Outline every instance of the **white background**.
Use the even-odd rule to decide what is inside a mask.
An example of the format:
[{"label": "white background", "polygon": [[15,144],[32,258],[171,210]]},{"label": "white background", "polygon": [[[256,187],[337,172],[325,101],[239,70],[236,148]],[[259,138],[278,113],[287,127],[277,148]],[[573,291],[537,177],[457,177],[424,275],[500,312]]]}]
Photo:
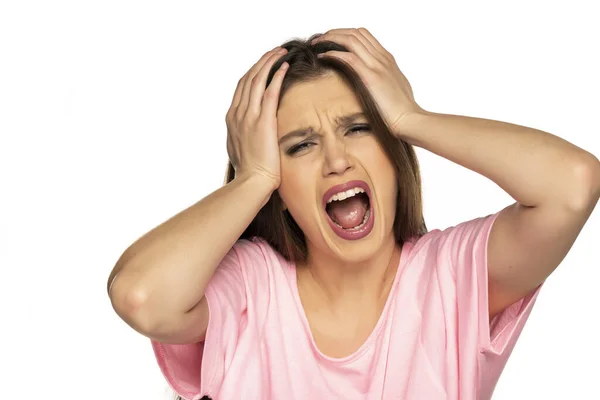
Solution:
[{"label": "white background", "polygon": [[[3,1],[0,6],[0,267],[1,347],[0,399],[32,398],[55,399],[163,399],[169,391],[156,365],[149,341],[128,327],[112,310],[106,292],[106,280],[119,255],[139,236],[219,187],[223,179],[227,160],[225,118],[237,81],[264,52],[292,38],[344,27],[367,27],[394,56],[411,83],[418,103],[427,110],[502,120],[549,131],[599,156],[600,26],[594,2],[571,2],[567,8],[542,2],[461,3],[313,1],[255,1],[231,3],[112,1]],[[564,262],[547,282],[499,382],[493,399],[600,399],[600,342],[598,338],[600,213],[596,209]],[[426,219],[429,229],[442,228],[498,211],[513,200],[487,178],[419,149],[423,173]]]}]

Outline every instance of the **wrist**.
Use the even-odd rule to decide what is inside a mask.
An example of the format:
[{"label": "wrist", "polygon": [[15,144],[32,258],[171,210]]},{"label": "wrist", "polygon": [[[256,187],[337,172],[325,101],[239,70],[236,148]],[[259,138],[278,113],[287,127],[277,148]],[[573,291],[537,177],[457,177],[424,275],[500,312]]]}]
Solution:
[{"label": "wrist", "polygon": [[245,173],[238,175],[233,179],[243,185],[248,185],[253,188],[257,193],[262,193],[266,196],[265,205],[268,200],[273,192],[279,187],[279,181],[272,177],[259,173]]},{"label": "wrist", "polygon": [[433,113],[425,110],[420,107],[414,111],[407,113],[398,121],[393,130],[393,133],[395,137],[404,141],[412,145],[417,145],[418,137],[418,127],[423,125],[423,124]]}]

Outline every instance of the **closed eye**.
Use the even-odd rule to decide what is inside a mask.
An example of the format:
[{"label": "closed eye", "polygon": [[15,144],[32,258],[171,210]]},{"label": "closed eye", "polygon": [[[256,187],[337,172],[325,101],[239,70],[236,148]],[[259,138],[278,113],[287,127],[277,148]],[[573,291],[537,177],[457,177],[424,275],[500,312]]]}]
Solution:
[{"label": "closed eye", "polygon": [[[289,155],[292,155],[298,152],[306,149],[310,147],[316,143],[308,141],[307,142],[303,142],[291,147],[286,153]],[[352,127],[347,131],[346,135],[354,135],[361,132],[365,131],[367,132],[371,130],[370,125],[362,124],[364,125],[357,125]]]},{"label": "closed eye", "polygon": [[351,127],[348,132],[349,133],[354,133],[364,131],[370,131],[370,126],[368,125],[357,125],[352,127]]}]

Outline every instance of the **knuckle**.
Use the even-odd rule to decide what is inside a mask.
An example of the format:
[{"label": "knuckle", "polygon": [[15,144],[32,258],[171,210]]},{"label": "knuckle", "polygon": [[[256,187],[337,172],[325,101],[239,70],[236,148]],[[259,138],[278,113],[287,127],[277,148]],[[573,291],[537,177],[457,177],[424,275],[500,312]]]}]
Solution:
[{"label": "knuckle", "polygon": [[246,111],[246,113],[242,116],[242,120],[240,125],[243,126],[243,132],[247,132],[251,130],[251,129],[254,124],[253,119],[254,121],[253,111],[249,107]]},{"label": "knuckle", "polygon": [[263,115],[262,115],[258,117],[257,121],[257,125],[263,127],[265,127],[267,125],[266,122],[267,118]]},{"label": "knuckle", "polygon": [[386,73],[387,69],[385,66],[380,63],[378,63],[373,67],[372,68],[375,72],[377,74],[381,77],[384,77]]},{"label": "knuckle", "polygon": [[229,130],[235,126],[235,121],[233,116],[228,117],[230,118],[226,118],[226,125]]},{"label": "knuckle", "polygon": [[249,126],[254,126],[258,117],[260,114],[260,109],[257,107],[249,107],[246,114],[246,120],[248,120]]},{"label": "knuckle", "polygon": [[233,126],[237,128],[239,130],[240,127],[243,126],[243,121],[244,115],[240,110],[235,116],[235,120],[233,124]]},{"label": "knuckle", "polygon": [[232,112],[231,121],[233,123],[238,123],[240,119],[240,115],[241,111],[240,112],[240,107],[238,107],[233,114]]},{"label": "knuckle", "polygon": [[258,76],[259,75],[257,75],[252,78],[251,85],[252,88],[258,88],[256,87],[260,84],[260,80]]},{"label": "knuckle", "polygon": [[387,68],[387,64],[385,60],[376,59],[371,67],[372,68],[376,71],[379,72],[384,72]]}]

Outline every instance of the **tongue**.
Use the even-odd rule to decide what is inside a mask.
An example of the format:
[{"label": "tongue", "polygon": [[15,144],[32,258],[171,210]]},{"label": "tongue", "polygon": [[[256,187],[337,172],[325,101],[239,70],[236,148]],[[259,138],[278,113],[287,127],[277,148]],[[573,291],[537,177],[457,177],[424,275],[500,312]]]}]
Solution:
[{"label": "tongue", "polygon": [[367,208],[367,203],[362,195],[356,195],[345,200],[339,201],[335,201],[329,204],[327,208],[327,211],[331,219],[339,225],[346,229],[352,228],[360,225],[365,215]]}]

